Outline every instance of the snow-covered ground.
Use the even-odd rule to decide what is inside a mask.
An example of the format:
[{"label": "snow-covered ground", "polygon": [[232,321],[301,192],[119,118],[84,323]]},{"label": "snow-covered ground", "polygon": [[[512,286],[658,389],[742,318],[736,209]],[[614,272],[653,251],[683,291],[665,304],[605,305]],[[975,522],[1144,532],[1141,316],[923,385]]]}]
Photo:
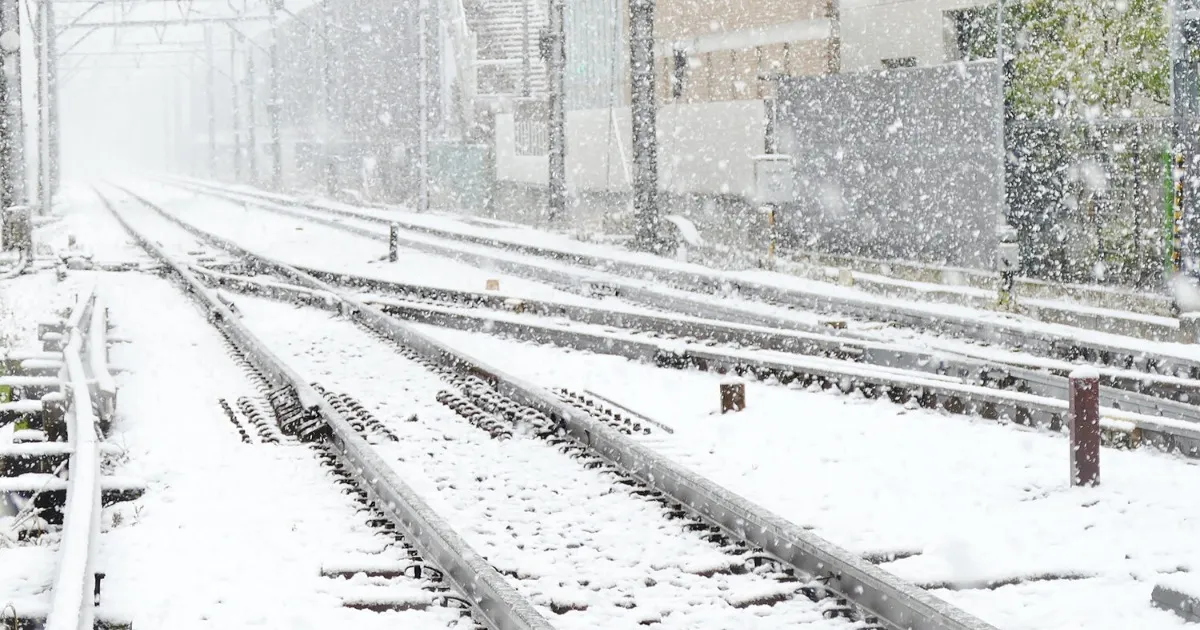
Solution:
[{"label": "snow-covered ground", "polygon": [[[519,297],[596,305],[594,301],[543,283],[524,279],[490,269],[471,266],[450,258],[420,253],[402,248],[400,260],[395,265],[378,260],[386,254],[386,244],[375,238],[352,234],[334,228],[212,197],[170,187],[141,184],[137,188],[180,218],[209,232],[231,239],[250,250],[296,264],[394,281],[464,290],[481,291],[489,279],[498,279],[504,293]],[[790,319],[811,328],[828,319],[813,313],[728,297],[699,294],[656,286],[659,293],[693,299],[717,305],[735,303],[752,311]],[[599,270],[582,270],[575,266],[481,246],[450,243],[464,252],[479,252],[506,260],[603,280],[616,277]],[[387,227],[375,222],[350,218],[336,218],[338,222],[387,238]],[[606,307],[640,311],[646,310],[617,300],[606,300]],[[406,235],[414,240],[442,244],[449,242],[435,237]],[[329,218],[327,214],[290,208],[289,212]],[[645,284],[637,280],[619,279],[625,283]],[[849,327],[859,329],[859,323],[851,322]]]},{"label": "snow-covered ground", "polygon": [[[484,236],[518,243],[581,253],[616,260],[629,261],[669,270],[685,270],[799,291],[813,295],[858,300],[875,304],[884,311],[891,308],[916,310],[936,319],[948,315],[986,323],[995,323],[1018,327],[1027,331],[1078,339],[1084,341],[1138,349],[1189,359],[1200,359],[1200,352],[1194,344],[1148,341],[1102,331],[1037,321],[1023,316],[953,304],[933,304],[869,294],[857,289],[778,273],[756,270],[725,272],[594,243],[581,243],[564,235],[544,232],[525,227],[486,227],[473,223],[465,223],[451,217],[369,209],[330,203],[326,205],[374,217],[393,217],[403,221],[475,236]],[[875,339],[897,341],[932,350],[954,351],[962,345],[955,340],[923,331],[900,328],[877,330],[871,324],[864,329],[854,322],[849,322],[852,330]],[[675,291],[692,299],[737,307],[749,313],[760,313],[815,324],[827,317],[729,296],[714,296]],[[565,264],[476,245],[457,244],[464,251],[482,251],[506,259],[532,261],[546,268],[573,268]],[[374,222],[338,216],[337,221],[386,235],[386,227]],[[175,199],[196,199],[194,194],[164,185],[156,195],[156,199],[165,195]],[[208,196],[200,196],[200,201],[207,209],[230,203]],[[290,207],[293,212],[330,219],[329,213]],[[317,224],[307,224],[307,230],[337,231]],[[440,240],[435,237],[409,235],[416,240]],[[1079,309],[1086,313],[1104,313],[1103,309]],[[1130,316],[1136,318],[1159,321],[1151,316]],[[1068,310],[1072,306],[1064,301],[1059,306]],[[670,289],[660,288],[665,293],[671,293]]]},{"label": "snow-covered ground", "polygon": [[[114,346],[110,359],[118,369],[118,413],[110,440],[126,451],[117,473],[146,481],[147,493],[137,501],[105,510],[97,564],[105,573],[100,613],[132,620],[138,628],[262,627],[313,628],[470,627],[455,611],[434,606],[428,611],[369,613],[342,607],[343,598],[356,599],[366,594],[433,600],[418,582],[371,580],[361,576],[346,581],[320,577],[322,565],[402,564],[408,554],[365,524],[360,507],[343,493],[309,447],[293,443],[244,445],[217,401],[256,393],[215,332],[191,302],[167,282],[147,274],[72,272],[59,284],[49,272],[0,283],[6,321],[19,349],[32,343],[36,323],[64,304],[76,287],[95,280],[109,307],[114,337],[128,341]],[[12,602],[19,614],[44,613],[56,560],[53,536],[39,546],[17,547],[0,541],[0,608]],[[60,222],[54,238],[76,233],[80,247],[123,261],[137,254],[99,204],[82,204]]]},{"label": "snow-covered ground", "polygon": [[[397,220],[406,224],[453,232],[465,235],[495,239],[506,242],[618,260],[624,260],[666,269],[704,271],[703,266],[670,260],[624,249],[609,244],[581,241],[567,234],[511,223],[496,221],[482,221],[471,216],[443,213],[416,213],[400,205],[381,209],[363,207],[321,199],[317,204],[378,219]],[[800,278],[790,274],[758,270],[728,272],[728,277],[792,287],[820,294],[874,298],[879,297],[859,288],[839,286],[835,283]],[[995,298],[995,292],[971,287],[917,282],[876,275],[855,273],[871,280],[929,294],[944,294],[941,301],[947,298],[966,304],[970,298],[978,299]],[[1029,305],[1086,313],[1141,319],[1160,324],[1169,324],[1173,319],[1083,305],[1069,298],[1058,300],[1036,299],[1022,300]],[[896,299],[900,303],[914,304],[913,299]]]},{"label": "snow-covered ground", "polygon": [[141,183],[136,189],[181,219],[203,230],[231,240],[248,249],[292,264],[404,283],[434,286],[465,291],[484,291],[489,279],[498,280],[504,293],[520,297],[578,302],[581,297],[548,286],[443,258],[401,249],[397,263],[386,263],[387,245],[375,240],[297,219],[249,208],[239,204],[162,186]]},{"label": "snow-covered ground", "polygon": [[[130,371],[118,378],[119,412],[112,440],[127,449],[128,462],[120,472],[145,479],[148,487],[143,499],[114,511],[122,521],[102,538],[100,565],[106,569],[105,606],[131,617],[138,628],[183,628],[215,625],[227,628],[275,627],[438,628],[457,618],[450,610],[375,614],[342,608],[341,597],[369,584],[362,576],[349,584],[320,577],[323,564],[354,564],[355,559],[370,558],[373,564],[390,559],[400,564],[405,553],[365,524],[358,505],[342,492],[310,448],[290,441],[280,445],[244,444],[217,402],[255,394],[249,381],[227,353],[222,340],[187,298],[164,280],[129,273],[109,281],[104,288],[117,334],[131,341],[114,348],[112,360]],[[397,587],[402,591],[415,591],[419,584]]]},{"label": "snow-covered ground", "polygon": [[1200,489],[1200,466],[1149,451],[1102,453],[1102,486],[1094,489],[1072,489],[1068,484],[1067,440],[1014,426],[921,410],[906,410],[889,403],[749,383],[746,412],[720,415],[717,374],[667,371],[613,357],[587,354],[423,326],[427,332],[514,373],[550,387],[590,390],[675,428],[675,435],[654,435],[651,445],[736,492],[833,541],[864,553],[921,553],[883,566],[922,585],[1038,578],[1049,575],[1089,577],[979,590],[938,591],[940,595],[1004,629],[1059,630],[1068,626],[1118,630],[1177,627],[1178,618],[1150,607],[1149,594],[1158,576],[1200,566],[1200,549],[1190,543],[1200,509],[1192,498]]},{"label": "snow-covered ground", "polygon": [[420,365],[398,355],[393,347],[324,312],[241,296],[236,300],[248,326],[302,373],[325,387],[357,397],[400,437],[398,442],[377,445],[380,454],[478,549],[560,628],[633,628],[650,621],[663,628],[741,628],[848,627],[841,621],[822,621],[818,606],[801,597],[770,606],[735,607],[737,602],[789,591],[792,586],[755,575],[702,575],[733,563],[731,556],[665,518],[661,506],[614,488],[611,479],[535,438],[519,433],[508,441],[497,441],[436,401],[435,395],[449,385]]},{"label": "snow-covered ground", "polygon": [[[62,313],[58,311],[72,307],[75,292],[91,281],[85,274],[60,283],[51,272],[17,277],[0,283],[0,347],[17,351],[42,350],[36,335],[38,323],[56,321]],[[17,543],[15,515],[8,501],[0,496],[0,610],[9,605],[19,614],[43,613],[48,603],[48,590],[53,579],[58,536],[48,535],[30,544]],[[12,426],[0,427],[0,445],[11,444]]]},{"label": "snow-covered ground", "polygon": [[[920,553],[884,566],[919,583],[957,585],[936,593],[1005,630],[1175,628],[1183,621],[1150,605],[1149,593],[1158,577],[1197,567],[1200,550],[1189,545],[1200,510],[1191,499],[1200,489],[1200,467],[1151,452],[1103,451],[1100,488],[1069,489],[1066,441],[1059,436],[879,402],[750,383],[746,412],[719,415],[718,375],[662,370],[619,359],[424,327],[430,333],[519,376],[549,387],[589,389],[675,428],[675,435],[656,433],[645,442],[729,488],[859,553]],[[113,362],[131,371],[120,377],[118,440],[131,454],[121,473],[147,479],[149,492],[104,538],[105,604],[143,626],[260,625],[363,627],[402,620],[347,611],[338,605],[338,585],[318,577],[319,566],[379,548],[305,447],[243,445],[214,400],[246,394],[247,383],[196,311],[164,281],[125,273],[104,286],[119,336],[134,342],[114,349]],[[718,559],[716,549],[687,543],[655,507],[612,491],[604,480],[529,437],[498,443],[433,401],[434,378],[351,325],[320,312],[238,297],[248,322],[280,352],[322,384],[362,399],[402,440],[381,447],[397,469],[499,567],[524,576],[515,582],[541,606],[587,601],[590,608],[555,618],[561,627],[622,627],[645,614],[674,610],[663,622],[674,627],[789,627],[813,613],[803,601],[765,610],[761,618],[728,606],[728,597],[760,588],[727,576],[700,578],[686,569]],[[384,267],[368,261],[385,253],[377,242],[359,237],[340,239],[335,231],[252,211],[230,222],[231,209],[208,200],[171,208],[190,221],[294,262],[342,270]],[[490,274],[429,255],[392,267],[416,282],[478,290]],[[105,220],[96,220],[87,244],[128,257]],[[962,589],[977,582],[1056,576],[1075,578],[982,589]],[[553,288],[503,277],[506,288],[527,289],[530,297],[560,297]],[[15,557],[0,573],[0,584],[18,563],[43,567],[42,559]],[[445,619],[412,615],[413,628]],[[625,519],[590,521],[595,510]],[[624,593],[631,593],[638,606],[624,609]],[[680,596],[696,598],[692,607],[679,606]],[[636,582],[650,574],[654,587]]]}]

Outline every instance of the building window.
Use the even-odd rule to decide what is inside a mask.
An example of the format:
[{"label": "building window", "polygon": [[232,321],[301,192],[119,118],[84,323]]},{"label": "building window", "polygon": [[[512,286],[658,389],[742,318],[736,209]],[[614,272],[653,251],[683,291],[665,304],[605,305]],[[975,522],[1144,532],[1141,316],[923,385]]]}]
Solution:
[{"label": "building window", "polygon": [[514,110],[515,153],[519,156],[538,156],[547,155],[549,143],[548,129],[549,111],[548,103],[543,100],[520,100],[515,103]]},{"label": "building window", "polygon": [[883,59],[882,64],[886,69],[891,70],[901,68],[912,68],[917,66],[916,57],[902,57],[900,58]]},{"label": "building window", "polygon": [[677,47],[673,52],[673,64],[671,76],[671,92],[673,100],[678,100],[683,97],[689,61],[686,51]]},{"label": "building window", "polygon": [[945,12],[947,31],[948,56],[951,61],[968,61],[995,57],[995,38],[996,16],[994,7],[983,6]]}]

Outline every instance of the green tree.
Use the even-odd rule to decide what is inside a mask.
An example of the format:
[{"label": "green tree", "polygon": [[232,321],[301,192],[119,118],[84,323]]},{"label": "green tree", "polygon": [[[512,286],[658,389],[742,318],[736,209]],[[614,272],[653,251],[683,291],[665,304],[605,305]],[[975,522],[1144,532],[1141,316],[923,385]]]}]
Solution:
[{"label": "green tree", "polygon": [[1166,7],[1164,0],[1016,0],[1006,4],[1006,42],[1014,55],[1008,98],[1019,116],[1033,118],[1056,116],[1073,117],[1134,115],[1161,113],[1169,99]]}]

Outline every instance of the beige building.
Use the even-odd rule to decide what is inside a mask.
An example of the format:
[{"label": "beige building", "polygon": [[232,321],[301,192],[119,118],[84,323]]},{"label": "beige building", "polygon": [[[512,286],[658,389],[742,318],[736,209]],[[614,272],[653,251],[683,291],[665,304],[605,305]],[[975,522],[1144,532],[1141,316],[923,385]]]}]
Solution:
[{"label": "beige building", "polygon": [[[807,76],[899,66],[932,65],[955,60],[971,22],[962,18],[975,2],[959,0],[658,0],[655,26],[657,89],[659,109],[659,172],[661,189],[676,196],[745,199],[754,193],[754,157],[765,152],[769,101],[775,80],[782,76]],[[566,3],[568,188],[574,195],[629,193],[631,180],[628,0],[570,0]],[[517,186],[545,187],[548,168],[541,120],[522,119],[511,110],[496,115],[496,177]]]},{"label": "beige building", "polygon": [[659,98],[661,103],[753,100],[769,97],[772,78],[782,75],[812,75],[839,71],[835,8],[831,0],[803,0],[784,2],[776,0],[660,0],[655,34],[658,41]]},{"label": "beige building", "polygon": [[979,31],[994,28],[995,4],[974,0],[841,0],[842,70],[848,72],[884,68],[890,66],[929,66],[955,61],[963,57],[963,49],[971,38],[979,36]]}]

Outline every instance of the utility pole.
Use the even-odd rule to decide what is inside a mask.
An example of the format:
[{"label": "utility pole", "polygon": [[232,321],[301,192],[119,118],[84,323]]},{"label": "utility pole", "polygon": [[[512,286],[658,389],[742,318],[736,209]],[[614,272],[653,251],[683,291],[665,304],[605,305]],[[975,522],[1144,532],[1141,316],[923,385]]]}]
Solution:
[{"label": "utility pole", "polygon": [[216,69],[216,63],[214,43],[214,35],[211,24],[203,26],[206,48],[206,90],[208,134],[208,177],[213,179],[217,178],[217,143],[216,100],[215,91],[216,79],[215,75]]},{"label": "utility pole", "polygon": [[258,183],[259,178],[258,174],[257,157],[256,101],[257,85],[255,74],[255,52],[253,48],[247,47],[247,97],[248,101],[247,116],[247,137],[250,184],[254,185]]},{"label": "utility pole", "polygon": [[428,46],[429,12],[429,0],[420,0],[418,22],[418,44],[419,48],[418,61],[419,66],[418,73],[418,153],[417,212],[427,212],[430,206],[429,191],[429,123],[430,79]]},{"label": "utility pole", "polygon": [[320,118],[318,122],[321,132],[321,145],[324,158],[324,169],[326,193],[332,197],[336,191],[336,174],[333,151],[332,103],[331,89],[333,56],[336,51],[330,37],[332,2],[321,2],[320,9],[322,36],[321,40],[324,54],[321,66]]},{"label": "utility pole", "polygon": [[58,57],[56,17],[52,0],[47,0],[51,8],[46,14],[47,51],[49,60],[47,68],[48,76],[48,92],[49,104],[48,108],[49,134],[50,188],[52,196],[57,193],[61,180],[60,154],[59,115],[58,67]]},{"label": "utility pole", "polygon": [[230,71],[229,75],[231,88],[231,128],[233,155],[234,182],[241,183],[243,179],[242,170],[242,150],[240,124],[240,93],[237,75],[237,44],[239,37],[238,31],[230,29]]},{"label": "utility pole", "polygon": [[630,21],[632,100],[632,127],[634,163],[634,202],[637,225],[634,245],[641,250],[660,253],[663,246],[659,225],[656,120],[657,109],[655,95],[654,50],[654,22],[655,0],[630,0]]},{"label": "utility pole", "polygon": [[0,0],[0,50],[3,54],[3,80],[0,86],[0,171],[0,209],[6,211],[22,203],[25,193],[24,142],[22,108],[19,1],[15,0]]},{"label": "utility pole", "polygon": [[531,0],[522,0],[522,68],[523,72],[522,91],[522,96],[527,99],[531,97],[532,93],[532,65],[530,39],[531,19],[530,4]]},{"label": "utility pole", "polygon": [[55,35],[48,31],[49,22],[48,15],[54,9],[50,0],[41,0],[37,6],[37,15],[35,23],[35,47],[38,58],[38,91],[37,95],[38,111],[38,184],[36,188],[40,215],[49,215],[51,211],[52,186],[51,182],[50,127],[49,113],[50,109],[49,70],[50,61],[49,42]]},{"label": "utility pole", "polygon": [[549,55],[549,113],[548,130],[549,152],[548,158],[549,170],[548,177],[549,221],[558,221],[566,216],[566,149],[565,126],[565,67],[566,63],[565,46],[565,0],[550,0],[549,15],[548,51]]},{"label": "utility pole", "polygon": [[1194,55],[1200,48],[1200,0],[1170,0],[1169,50],[1171,78],[1170,91],[1174,132],[1173,162],[1175,166],[1175,212],[1173,229],[1174,271],[1196,271],[1197,232],[1200,227],[1200,213],[1195,211],[1200,200],[1200,164],[1197,160],[1200,149],[1200,81]]},{"label": "utility pole", "polygon": [[268,0],[271,41],[270,45],[269,90],[267,109],[269,127],[271,136],[272,158],[272,188],[277,191],[282,191],[283,158],[280,117],[281,113],[281,105],[279,97],[279,70],[277,9],[281,0]]}]

